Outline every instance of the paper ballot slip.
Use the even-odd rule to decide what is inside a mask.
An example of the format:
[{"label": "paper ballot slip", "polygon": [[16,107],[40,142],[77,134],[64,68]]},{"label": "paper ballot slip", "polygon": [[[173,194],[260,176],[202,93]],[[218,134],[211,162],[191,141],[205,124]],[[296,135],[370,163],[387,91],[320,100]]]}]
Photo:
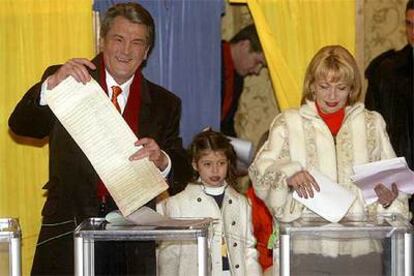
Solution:
[{"label": "paper ballot slip", "polygon": [[295,190],[292,197],[323,218],[331,222],[337,222],[343,218],[346,214],[354,201],[356,196],[346,189],[338,184],[334,182],[320,172],[313,169],[308,172],[314,177],[320,188],[320,192],[314,191],[314,197],[305,199],[304,197],[300,198]]},{"label": "paper ballot slip", "polygon": [[378,198],[375,192],[374,188],[377,184],[382,183],[390,190],[393,182],[397,185],[399,190],[407,194],[414,194],[414,173],[409,168],[404,157],[399,157],[390,159],[373,162],[365,164],[357,165],[353,167],[354,175],[350,177],[354,183],[362,189],[362,193],[367,204],[370,204],[378,200]]},{"label": "paper ballot slip", "polygon": [[52,90],[46,90],[45,97],[48,105],[65,128],[83,151],[102,180],[124,216],[129,215],[169,187],[154,164],[146,158],[136,161],[129,161],[129,157],[139,149],[134,144],[137,138],[96,81],[92,79],[85,85],[77,81],[71,75]]}]

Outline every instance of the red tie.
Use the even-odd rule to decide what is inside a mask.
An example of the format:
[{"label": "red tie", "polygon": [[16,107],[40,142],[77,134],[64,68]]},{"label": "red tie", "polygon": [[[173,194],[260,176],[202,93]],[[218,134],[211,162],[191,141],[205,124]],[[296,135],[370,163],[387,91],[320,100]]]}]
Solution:
[{"label": "red tie", "polygon": [[122,89],[118,86],[113,86],[111,87],[112,89],[112,94],[111,101],[119,112],[121,113],[121,109],[117,100],[118,94],[119,96],[122,92]]}]

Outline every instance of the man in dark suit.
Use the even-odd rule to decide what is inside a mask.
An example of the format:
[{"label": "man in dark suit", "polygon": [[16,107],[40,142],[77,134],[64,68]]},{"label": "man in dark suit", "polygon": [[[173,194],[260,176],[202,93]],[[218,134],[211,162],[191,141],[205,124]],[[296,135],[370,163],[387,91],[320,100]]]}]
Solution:
[{"label": "man in dark suit", "polygon": [[[365,71],[365,75],[368,81],[368,86],[365,100],[365,104],[368,109],[375,110],[382,114],[387,125],[387,130],[389,134],[391,143],[397,155],[405,157],[410,168],[414,170],[414,68],[414,0],[407,1],[405,14],[406,34],[408,44],[399,51],[390,50],[373,59]],[[414,213],[414,201],[412,196],[410,204],[411,213]]]},{"label": "man in dark suit", "polygon": [[[179,135],[179,125],[181,113],[181,102],[178,97],[161,87],[145,79],[142,75],[141,68],[154,43],[154,24],[152,16],[139,3],[116,4],[108,10],[101,24],[101,38],[102,52],[91,61],[83,58],[74,58],[62,65],[49,67],[45,72],[40,82],[36,84],[26,93],[9,118],[9,125],[15,134],[37,138],[49,137],[49,181],[44,187],[47,191],[47,199],[42,212],[43,218],[32,269],[32,275],[74,275],[73,232],[76,226],[86,218],[101,216],[117,208],[86,156],[57,119],[47,105],[44,95],[45,89],[52,89],[70,75],[79,82],[86,83],[93,77],[116,103],[123,117],[139,139],[135,144],[144,146],[130,157],[131,162],[147,156],[170,182],[170,192],[174,193],[174,185],[185,182],[187,175],[191,171]],[[130,242],[126,244],[120,243],[106,252],[96,253],[106,261],[97,260],[96,272],[107,274],[155,275],[155,248],[153,243]],[[113,87],[120,87],[122,92],[115,97]],[[146,204],[154,209],[156,203],[152,201]],[[105,250],[106,245],[95,249]]]},{"label": "man in dark suit", "polygon": [[254,25],[250,24],[242,29],[228,42],[222,40],[222,68],[221,72],[222,76],[221,87],[221,124],[220,129],[223,134],[230,136],[237,137],[234,126],[234,119],[242,92],[244,85],[244,77],[251,75],[258,75],[265,64],[265,59],[258,35]]}]

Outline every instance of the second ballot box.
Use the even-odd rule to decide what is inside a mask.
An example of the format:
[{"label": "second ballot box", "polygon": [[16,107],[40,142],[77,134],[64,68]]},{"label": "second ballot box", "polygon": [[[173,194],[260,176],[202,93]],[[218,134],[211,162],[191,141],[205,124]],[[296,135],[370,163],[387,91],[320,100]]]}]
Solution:
[{"label": "second ballot box", "polygon": [[337,223],[331,223],[321,218],[302,218],[290,223],[279,223],[279,245],[274,250],[274,261],[278,264],[274,266],[273,274],[285,276],[290,275],[350,275],[348,271],[352,271],[352,276],[365,275],[371,268],[370,258],[375,258],[376,269],[381,272],[375,275],[388,275],[409,276],[413,275],[413,229],[411,224],[399,215],[389,214],[391,215],[360,218],[355,217],[345,218]]},{"label": "second ballot box", "polygon": [[0,218],[0,275],[21,276],[21,233],[20,226],[17,219],[9,218]]}]

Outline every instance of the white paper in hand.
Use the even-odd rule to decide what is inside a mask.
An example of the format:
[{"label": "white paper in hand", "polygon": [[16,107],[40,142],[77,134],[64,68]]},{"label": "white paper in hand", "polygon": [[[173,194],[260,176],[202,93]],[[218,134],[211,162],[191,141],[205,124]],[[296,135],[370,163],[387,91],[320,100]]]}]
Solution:
[{"label": "white paper in hand", "polygon": [[355,199],[355,195],[343,187],[329,179],[329,178],[316,170],[310,170],[309,172],[314,178],[318,184],[320,188],[320,192],[314,191],[314,197],[306,199],[302,197],[302,199],[295,191],[293,194],[293,198],[301,203],[314,212],[319,215],[323,218],[331,222],[337,222],[345,216]]},{"label": "white paper in hand", "polygon": [[92,79],[85,85],[76,81],[73,77],[69,76],[52,90],[47,90],[45,95],[48,105],[59,120],[88,158],[96,172],[102,180],[124,216],[132,213],[169,187],[159,171],[152,162],[145,158],[131,162],[128,158],[138,150],[134,144],[138,139],[96,81]]},{"label": "white paper in hand", "polygon": [[366,203],[369,204],[376,202],[378,199],[374,189],[377,184],[381,183],[391,190],[392,184],[395,182],[399,190],[407,194],[414,194],[414,173],[409,168],[404,157],[398,157],[400,158],[395,158],[368,163],[354,166],[353,169],[355,174],[351,178],[355,184],[359,186],[362,191]]}]

